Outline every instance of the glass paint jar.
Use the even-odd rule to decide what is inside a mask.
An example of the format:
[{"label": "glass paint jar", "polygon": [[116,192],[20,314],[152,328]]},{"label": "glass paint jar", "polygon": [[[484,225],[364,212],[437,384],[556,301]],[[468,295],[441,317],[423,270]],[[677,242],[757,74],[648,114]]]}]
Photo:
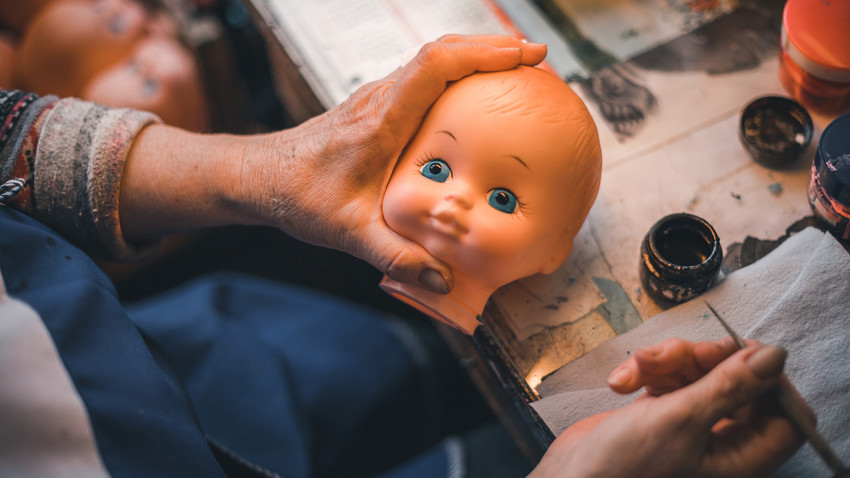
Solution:
[{"label": "glass paint jar", "polygon": [[828,227],[831,233],[841,240],[850,241],[850,114],[846,114],[835,119],[826,127],[821,135],[813,164],[810,182],[808,189],[808,198],[814,215]]},{"label": "glass paint jar", "polygon": [[714,228],[705,220],[695,215],[684,213],[678,213],[663,217],[653,225],[645,236],[641,246],[639,271],[642,287],[654,299],[666,302],[679,303],[684,302],[709,289],[716,279],[722,263],[723,254],[719,238]]},{"label": "glass paint jar", "polygon": [[839,113],[850,109],[850,0],[788,0],[784,6],[781,36],[780,67],[780,79],[784,88],[796,99],[812,110],[823,113]]}]

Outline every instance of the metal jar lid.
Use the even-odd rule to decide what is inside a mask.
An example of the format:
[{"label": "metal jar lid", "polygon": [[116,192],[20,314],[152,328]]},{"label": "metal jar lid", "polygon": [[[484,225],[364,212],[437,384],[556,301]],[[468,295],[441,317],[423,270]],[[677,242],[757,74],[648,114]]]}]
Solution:
[{"label": "metal jar lid", "polygon": [[739,128],[739,139],[754,160],[768,167],[778,167],[793,160],[810,145],[814,129],[811,117],[804,107],[792,99],[780,96],[764,96],[751,101],[741,112]]}]

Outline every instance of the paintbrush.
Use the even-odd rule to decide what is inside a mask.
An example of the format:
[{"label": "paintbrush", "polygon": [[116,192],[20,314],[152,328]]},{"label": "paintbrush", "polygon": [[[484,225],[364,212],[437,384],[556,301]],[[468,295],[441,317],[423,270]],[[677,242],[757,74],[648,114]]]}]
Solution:
[{"label": "paintbrush", "polygon": [[[782,381],[773,389],[778,405],[788,419],[806,438],[821,457],[835,474],[835,478],[843,478],[850,477],[850,471],[832,449],[828,443],[818,431],[813,423],[807,417],[808,413],[804,405],[794,400],[795,393],[790,382]],[[741,350],[747,346],[740,336],[736,334],[715,309],[711,305],[703,301]]]}]

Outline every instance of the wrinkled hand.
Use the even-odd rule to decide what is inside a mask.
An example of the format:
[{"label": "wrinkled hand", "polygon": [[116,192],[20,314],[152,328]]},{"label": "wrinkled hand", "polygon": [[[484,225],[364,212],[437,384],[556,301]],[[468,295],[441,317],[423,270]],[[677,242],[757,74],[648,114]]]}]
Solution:
[{"label": "wrinkled hand", "polygon": [[396,161],[405,145],[414,134],[427,110],[451,82],[478,71],[510,70],[520,64],[533,65],[542,61],[546,52],[545,45],[524,43],[512,37],[448,35],[424,46],[413,60],[386,78],[363,86],[341,105],[291,130],[267,137],[263,151],[258,154],[246,154],[243,165],[243,192],[263,222],[278,226],[291,235],[307,242],[341,250],[363,259],[398,281],[417,284],[435,292],[447,293],[453,285],[452,271],[417,244],[394,233],[385,225],[381,212],[381,198]]},{"label": "wrinkled hand", "polygon": [[782,349],[753,343],[739,352],[730,341],[692,343],[674,339],[638,352],[609,377],[609,384],[618,392],[627,393],[647,386],[648,393],[623,408],[594,416],[577,423],[563,432],[550,447],[531,477],[619,477],[634,476],[671,477],[754,477],[767,475],[792,455],[803,444],[803,439],[789,421],[771,413],[773,406],[768,392],[784,378],[782,371],[786,354]]}]

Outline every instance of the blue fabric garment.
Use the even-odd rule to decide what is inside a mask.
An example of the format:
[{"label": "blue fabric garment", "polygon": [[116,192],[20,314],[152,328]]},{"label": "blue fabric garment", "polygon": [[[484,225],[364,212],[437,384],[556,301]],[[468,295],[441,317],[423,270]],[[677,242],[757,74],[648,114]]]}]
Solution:
[{"label": "blue fabric garment", "polygon": [[427,428],[426,390],[409,351],[393,332],[391,323],[368,310],[310,291],[235,274],[216,274],[189,284],[163,296],[128,307],[129,315],[159,346],[190,394],[206,433],[231,451],[285,476],[370,476],[426,444],[417,438],[417,431]]},{"label": "blue fabric garment", "polygon": [[[15,211],[0,207],[0,265],[9,295],[29,303],[42,317],[90,416],[96,442],[106,468],[115,476],[149,476],[212,477],[225,475],[206,440],[247,462],[287,477],[369,476],[398,465],[437,441],[416,432],[427,426],[427,395],[417,362],[395,331],[393,323],[367,310],[316,293],[243,276],[216,275],[125,309],[109,280],[86,255],[40,223]],[[431,457],[415,468],[422,477],[446,476],[446,460]]]},{"label": "blue fabric garment", "polygon": [[162,367],[124,311],[109,280],[87,256],[48,228],[18,212],[0,206],[0,264],[8,294],[30,304],[41,316],[88,411],[96,442],[104,464],[113,476],[224,476],[194,418],[191,405],[178,381]]}]

